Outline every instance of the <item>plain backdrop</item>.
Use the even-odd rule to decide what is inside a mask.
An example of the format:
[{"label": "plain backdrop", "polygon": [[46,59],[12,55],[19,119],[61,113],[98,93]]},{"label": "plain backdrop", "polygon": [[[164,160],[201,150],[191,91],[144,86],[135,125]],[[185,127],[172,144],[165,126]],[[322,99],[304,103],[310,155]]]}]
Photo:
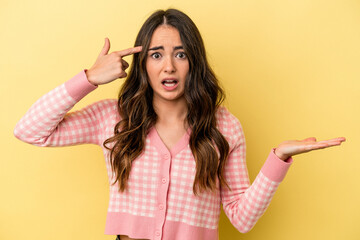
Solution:
[{"label": "plain backdrop", "polygon": [[[250,179],[254,180],[271,149],[284,140],[304,138],[314,136],[321,140],[345,135],[347,141],[341,146],[293,157],[294,162],[264,215],[250,233],[241,234],[231,224],[226,216],[222,213],[219,229],[221,240],[247,239],[288,240],[342,239],[353,240],[360,239],[360,186],[360,163],[359,159],[360,131],[360,2],[356,0],[305,0],[299,1],[283,0],[223,1],[187,0],[174,1],[146,0],[129,1],[113,0],[96,1],[72,0],[20,0],[16,1],[0,0],[0,93],[1,103],[0,214],[0,239],[6,240],[25,239],[31,240],[60,239],[114,240],[114,236],[103,235],[109,195],[105,164],[101,149],[93,144],[60,148],[40,148],[19,141],[12,135],[15,125],[33,103],[44,94],[72,77],[85,68],[91,67],[103,46],[105,37],[109,37],[111,44],[110,52],[124,49],[133,46],[136,35],[145,19],[155,10],[173,7],[182,10],[193,19],[202,34],[210,62],[227,94],[225,105],[242,122],[247,142],[247,161]],[[74,109],[78,109],[100,99],[116,97],[123,80],[119,80],[105,86],[101,86],[78,103]]]}]

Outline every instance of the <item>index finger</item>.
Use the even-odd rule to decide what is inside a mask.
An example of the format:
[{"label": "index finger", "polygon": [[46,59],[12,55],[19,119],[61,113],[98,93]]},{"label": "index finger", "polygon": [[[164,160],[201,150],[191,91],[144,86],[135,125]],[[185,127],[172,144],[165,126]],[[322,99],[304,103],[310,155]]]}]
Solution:
[{"label": "index finger", "polygon": [[136,47],[130,48],[123,50],[115,52],[117,53],[122,57],[131,55],[135,53],[141,52],[142,50],[142,46],[138,46]]}]

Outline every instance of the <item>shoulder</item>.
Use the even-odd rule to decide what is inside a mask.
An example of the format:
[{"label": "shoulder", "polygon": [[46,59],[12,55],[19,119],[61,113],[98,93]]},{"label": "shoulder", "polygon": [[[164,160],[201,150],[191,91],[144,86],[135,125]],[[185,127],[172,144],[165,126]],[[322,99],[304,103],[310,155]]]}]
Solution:
[{"label": "shoulder", "polygon": [[226,107],[222,106],[220,106],[217,111],[216,114],[217,127],[219,131],[223,134],[226,139],[228,140],[229,144],[234,143],[244,138],[244,135],[241,123],[240,122],[237,117],[234,116]]},{"label": "shoulder", "polygon": [[240,122],[237,117],[234,116],[226,107],[222,106],[220,106],[217,111],[216,113],[216,117],[218,128],[226,132],[226,131],[239,130],[238,128],[241,128],[241,126]]}]

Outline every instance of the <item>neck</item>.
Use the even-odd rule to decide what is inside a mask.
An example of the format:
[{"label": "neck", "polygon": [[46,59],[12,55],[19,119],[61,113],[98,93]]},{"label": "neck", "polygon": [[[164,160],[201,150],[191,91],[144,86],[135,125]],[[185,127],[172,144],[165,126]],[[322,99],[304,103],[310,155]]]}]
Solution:
[{"label": "neck", "polygon": [[169,125],[182,123],[186,125],[187,107],[187,105],[184,97],[177,100],[171,101],[166,100],[159,98],[155,98],[154,96],[153,103],[154,109],[157,115],[157,120],[156,124],[162,124]]}]

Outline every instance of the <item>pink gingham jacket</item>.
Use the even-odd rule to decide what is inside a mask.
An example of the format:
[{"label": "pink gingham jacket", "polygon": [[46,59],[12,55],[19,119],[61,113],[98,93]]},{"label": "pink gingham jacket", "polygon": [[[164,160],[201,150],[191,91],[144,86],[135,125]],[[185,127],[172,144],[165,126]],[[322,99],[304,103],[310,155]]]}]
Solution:
[{"label": "pink gingham jacket", "polygon": [[[271,151],[265,163],[253,183],[250,185],[245,158],[245,141],[242,128],[238,120],[225,107],[221,107],[217,113],[218,128],[228,141],[230,146],[230,153],[225,169],[225,177],[231,189],[218,187],[215,192],[205,192],[196,197],[193,193],[193,183],[195,172],[195,162],[188,143],[190,129],[172,149],[168,150],[160,138],[155,128],[149,130],[144,151],[133,163],[127,190],[122,193],[118,192],[118,185],[110,185],[110,199],[105,230],[106,234],[115,235],[120,234],[127,235],[132,238],[174,240],[214,240],[218,239],[218,225],[221,206],[233,225],[241,232],[246,233],[252,228],[268,206],[279,184],[283,179],[292,162],[291,158],[284,162]],[[117,110],[117,100],[113,99],[96,102],[78,111],[69,112],[72,107],[81,99],[97,87],[88,82],[84,69],[71,79],[46,94],[33,104],[26,114],[17,124],[13,134],[22,141],[39,146],[63,146],[90,143],[99,145],[103,151],[105,159],[110,183],[114,182],[110,165],[109,151],[103,147],[103,141],[113,135],[114,126],[120,119]]]}]

